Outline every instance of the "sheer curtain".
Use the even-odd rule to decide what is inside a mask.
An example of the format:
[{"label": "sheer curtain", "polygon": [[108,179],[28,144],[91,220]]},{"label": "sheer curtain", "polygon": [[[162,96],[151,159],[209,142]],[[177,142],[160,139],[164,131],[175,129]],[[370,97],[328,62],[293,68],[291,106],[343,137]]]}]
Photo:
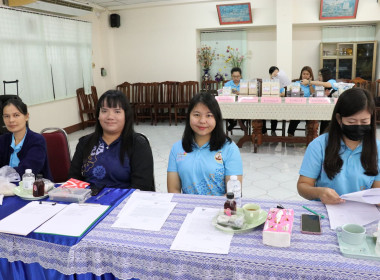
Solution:
[{"label": "sheer curtain", "polygon": [[346,42],[367,41],[374,41],[376,37],[376,25],[352,25],[350,26],[327,26],[322,28],[322,42]]},{"label": "sheer curtain", "polygon": [[242,66],[242,76],[244,77],[245,70],[245,66],[247,62],[247,35],[246,31],[217,31],[215,32],[201,32],[201,46],[208,45],[206,46],[211,46],[213,50],[215,50],[216,54],[221,54],[225,56],[224,58],[222,57],[215,61],[213,63],[210,70],[210,74],[213,80],[219,71],[222,75],[227,74],[227,80],[231,79],[230,72],[232,67],[224,62],[228,58],[227,47],[229,46],[235,49],[237,48],[241,55],[245,56]]},{"label": "sheer curtain", "polygon": [[90,88],[92,83],[91,58],[91,23],[15,10],[6,8],[0,8],[0,80],[19,80],[19,95],[28,105],[41,103],[71,97],[76,95],[76,89],[84,86],[87,93],[91,92]]}]

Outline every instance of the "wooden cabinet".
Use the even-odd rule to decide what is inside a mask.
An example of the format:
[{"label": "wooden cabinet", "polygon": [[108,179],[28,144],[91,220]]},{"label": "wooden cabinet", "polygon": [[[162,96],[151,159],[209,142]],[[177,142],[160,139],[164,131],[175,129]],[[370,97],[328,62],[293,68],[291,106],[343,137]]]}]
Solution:
[{"label": "wooden cabinet", "polygon": [[323,68],[325,67],[330,69],[334,73],[336,79],[353,79],[356,77],[360,77],[365,80],[371,81],[375,81],[376,60],[377,41],[368,41],[364,42],[348,42],[320,43],[320,67]]}]

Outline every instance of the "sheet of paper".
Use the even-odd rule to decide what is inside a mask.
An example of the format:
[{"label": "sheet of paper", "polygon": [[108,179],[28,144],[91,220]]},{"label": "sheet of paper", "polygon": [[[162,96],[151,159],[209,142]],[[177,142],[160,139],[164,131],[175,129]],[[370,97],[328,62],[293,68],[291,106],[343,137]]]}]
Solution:
[{"label": "sheet of paper", "polygon": [[212,224],[212,218],[218,213],[219,209],[214,209],[209,211],[196,210],[192,213],[187,215],[178,233],[171,246],[171,250],[187,251],[220,254],[228,254],[233,234],[223,232],[216,229]]},{"label": "sheet of paper", "polygon": [[173,194],[171,193],[148,192],[143,191],[139,191],[135,190],[129,198],[128,201],[122,209],[117,216],[118,217],[122,216],[124,212],[128,209],[129,205],[133,203],[135,201],[143,200],[150,201],[165,202],[169,202],[172,200]]},{"label": "sheet of paper", "polygon": [[26,236],[27,235],[39,226],[55,215],[67,206],[66,204],[61,204],[44,202],[40,203],[39,201],[32,201],[17,211],[8,216],[0,221],[0,232],[8,233]]},{"label": "sheet of paper", "polygon": [[371,188],[371,189],[355,192],[343,195],[340,197],[346,200],[355,201],[364,203],[375,204],[380,204],[380,188]]},{"label": "sheet of paper", "polygon": [[106,205],[94,204],[83,204],[71,203],[67,207],[52,218],[34,231],[37,233],[44,233],[61,235],[78,237],[82,235],[110,206]]},{"label": "sheet of paper", "polygon": [[175,207],[177,203],[171,202],[164,202],[145,200],[135,200],[133,201],[128,201],[128,206],[124,212],[118,218],[112,226],[118,228],[126,228],[146,230],[155,231],[159,231],[172,211]]},{"label": "sheet of paper", "polygon": [[335,229],[339,226],[346,224],[351,223],[359,224],[364,226],[372,222],[380,220],[380,212],[375,205],[363,203],[352,201],[347,201],[344,203],[331,205],[329,204],[326,205],[330,222],[331,229]]}]

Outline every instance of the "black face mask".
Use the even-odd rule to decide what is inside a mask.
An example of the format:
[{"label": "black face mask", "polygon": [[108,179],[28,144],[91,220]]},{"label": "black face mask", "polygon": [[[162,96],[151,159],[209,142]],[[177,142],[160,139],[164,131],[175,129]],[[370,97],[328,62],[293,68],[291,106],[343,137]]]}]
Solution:
[{"label": "black face mask", "polygon": [[346,125],[342,123],[342,126],[341,126],[343,134],[349,139],[353,141],[358,141],[363,139],[364,135],[365,135],[371,131],[371,125]]}]

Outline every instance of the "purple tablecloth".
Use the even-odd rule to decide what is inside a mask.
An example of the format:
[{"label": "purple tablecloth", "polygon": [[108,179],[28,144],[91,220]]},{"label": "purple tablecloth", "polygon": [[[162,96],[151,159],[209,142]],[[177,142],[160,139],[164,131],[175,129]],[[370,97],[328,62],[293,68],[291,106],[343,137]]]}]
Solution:
[{"label": "purple tablecloth", "polygon": [[119,205],[76,245],[69,248],[21,237],[12,237],[1,235],[0,255],[10,261],[21,260],[26,263],[38,262],[42,267],[54,269],[64,274],[82,273],[92,273],[96,275],[110,273],[121,279],[137,278],[142,279],[200,279],[204,280],[209,279],[271,279],[275,280],[284,279],[380,279],[380,262],[371,260],[360,260],[343,257],[340,252],[335,232],[330,230],[328,218],[322,220],[323,235],[309,235],[300,233],[300,215],[307,212],[301,205],[305,205],[327,216],[327,212],[323,204],[319,202],[278,201],[243,199],[243,203],[252,202],[259,203],[266,211],[280,203],[284,206],[295,210],[295,218],[290,248],[279,248],[262,245],[262,225],[249,233],[233,235],[229,255],[221,255],[191,252],[171,251],[170,247],[186,215],[198,206],[220,208],[226,198],[178,194],[174,196],[173,201],[178,203],[161,230],[157,232],[127,229],[110,228],[126,201]]}]

